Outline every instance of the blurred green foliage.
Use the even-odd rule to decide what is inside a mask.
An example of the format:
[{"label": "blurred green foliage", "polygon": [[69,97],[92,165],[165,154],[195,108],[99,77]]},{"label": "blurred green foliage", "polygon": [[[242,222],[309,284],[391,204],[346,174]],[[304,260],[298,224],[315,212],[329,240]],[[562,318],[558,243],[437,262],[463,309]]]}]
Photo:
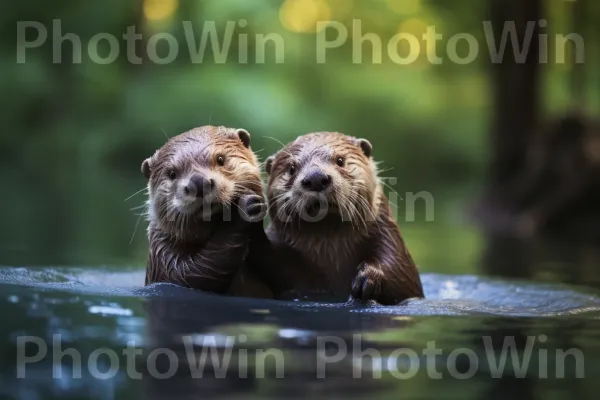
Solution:
[{"label": "blurred green foliage", "polygon": [[[441,65],[427,64],[425,49],[413,65],[397,65],[384,55],[382,64],[371,63],[372,46],[364,43],[365,63],[352,64],[352,42],[327,53],[326,64],[316,64],[315,32],[300,32],[320,17],[338,21],[350,29],[354,19],[361,19],[363,33],[374,32],[386,41],[401,30],[420,36],[427,25],[434,25],[443,36],[441,49],[452,35],[462,32],[473,34],[483,46],[485,39],[481,24],[486,18],[486,2],[474,0],[374,0],[370,1],[346,0],[208,0],[202,1],[168,0],[104,1],[29,0],[5,3],[0,18],[0,84],[3,131],[0,142],[3,187],[0,238],[0,264],[144,264],[146,245],[143,222],[130,244],[138,216],[130,209],[143,203],[143,193],[123,201],[146,184],[139,170],[141,161],[164,143],[164,138],[204,124],[244,127],[253,134],[253,147],[262,160],[298,135],[312,131],[333,130],[368,138],[374,145],[374,157],[382,162],[383,175],[399,179],[394,189],[400,193],[430,191],[435,199],[435,222],[426,222],[423,217],[401,224],[417,261],[429,270],[463,272],[472,271],[480,240],[475,232],[455,233],[461,207],[482,177],[487,157],[487,126],[491,108],[491,89],[488,83],[489,58],[483,49],[475,64],[459,65],[446,61]],[[120,39],[133,24],[146,41],[157,32],[174,34],[179,44],[179,58],[167,65],[158,65],[145,58],[141,66],[128,63],[123,40],[118,61],[104,66],[91,61],[86,52],[91,37],[104,31]],[[210,51],[202,64],[191,63],[181,21],[191,21],[198,37],[206,21],[214,21],[221,35],[228,21],[247,20],[247,27],[237,26],[229,62],[216,64]],[[17,21],[39,21],[48,29],[49,38],[42,47],[27,50],[25,64],[16,63]],[[547,66],[544,87],[547,109],[559,109],[568,105],[567,74],[569,66]],[[82,64],[71,63],[72,43],[62,43],[63,62],[53,63],[52,20],[60,19],[63,33],[76,33],[83,43]],[[285,61],[279,65],[268,51],[265,64],[254,63],[255,34],[279,33],[285,42]],[[568,1],[548,0],[549,29],[568,33]],[[246,65],[238,62],[239,34],[248,34],[251,58]],[[454,262],[441,256],[453,252]],[[100,44],[101,55],[110,50]],[[158,45],[159,53],[166,54],[167,49]],[[598,76],[589,77],[593,87]]]}]

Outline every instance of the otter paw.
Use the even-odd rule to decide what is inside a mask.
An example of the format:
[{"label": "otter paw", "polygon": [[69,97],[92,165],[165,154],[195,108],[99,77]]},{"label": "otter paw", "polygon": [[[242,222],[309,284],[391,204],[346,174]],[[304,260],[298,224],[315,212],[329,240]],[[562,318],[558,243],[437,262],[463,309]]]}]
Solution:
[{"label": "otter paw", "polygon": [[256,222],[262,220],[266,213],[266,205],[262,197],[254,194],[242,196],[240,207],[244,217],[248,220],[252,222]]},{"label": "otter paw", "polygon": [[352,297],[359,300],[366,302],[370,300],[376,300],[382,294],[383,274],[380,269],[364,263],[359,268],[358,273],[353,282],[352,287]]}]

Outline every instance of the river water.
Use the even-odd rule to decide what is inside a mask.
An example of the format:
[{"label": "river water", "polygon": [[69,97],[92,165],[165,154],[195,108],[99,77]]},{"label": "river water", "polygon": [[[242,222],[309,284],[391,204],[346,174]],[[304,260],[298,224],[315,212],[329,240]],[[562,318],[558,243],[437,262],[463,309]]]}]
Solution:
[{"label": "river water", "polygon": [[1,339],[0,398],[36,399],[69,398],[113,399],[120,398],[264,398],[498,398],[557,398],[590,397],[600,373],[600,294],[592,280],[586,285],[469,275],[422,274],[427,299],[410,301],[398,306],[317,303],[309,301],[280,301],[222,297],[165,284],[143,287],[144,268],[53,268],[1,267],[0,276]]}]

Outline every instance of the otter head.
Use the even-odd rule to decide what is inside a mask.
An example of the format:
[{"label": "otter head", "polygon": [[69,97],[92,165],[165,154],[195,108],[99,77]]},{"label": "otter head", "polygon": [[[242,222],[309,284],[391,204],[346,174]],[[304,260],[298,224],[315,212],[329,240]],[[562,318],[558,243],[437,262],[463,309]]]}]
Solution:
[{"label": "otter head", "polygon": [[338,133],[322,132],[301,136],[266,161],[266,170],[269,175],[268,192],[271,219],[276,223],[293,221],[318,223],[323,221],[336,222],[350,222],[356,226],[365,226],[366,221],[377,215],[376,192],[379,188],[375,163],[371,159],[372,147],[368,140],[355,138]]},{"label": "otter head", "polygon": [[206,126],[197,128],[172,138],[151,157],[143,161],[141,169],[148,181],[149,198],[148,203],[148,214],[150,222],[158,225],[162,230],[180,239],[196,239],[201,233],[201,224],[223,220],[224,210],[235,204],[242,194],[251,193],[261,194],[260,173],[256,158],[250,147],[250,135],[246,130],[221,127]]}]

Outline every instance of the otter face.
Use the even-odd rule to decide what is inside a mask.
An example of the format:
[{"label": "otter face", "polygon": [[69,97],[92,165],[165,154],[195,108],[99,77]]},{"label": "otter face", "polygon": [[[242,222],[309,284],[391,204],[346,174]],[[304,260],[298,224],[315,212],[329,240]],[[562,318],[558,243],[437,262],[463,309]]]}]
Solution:
[{"label": "otter face", "polygon": [[221,127],[204,126],[172,138],[151,157],[145,160],[142,165],[142,171],[148,180],[149,197],[148,204],[149,219],[156,222],[164,229],[174,234],[178,234],[195,228],[194,223],[219,219],[216,214],[225,208],[236,203],[240,196],[251,192],[261,194],[260,173],[256,157],[250,149],[250,135],[246,130]]},{"label": "otter face", "polygon": [[367,140],[355,138],[338,133],[323,132],[304,135],[286,146],[278,153],[267,160],[266,169],[269,175],[268,194],[271,220],[276,221],[300,220],[311,222],[317,222],[327,218],[335,218],[362,225],[377,214],[372,211],[377,207],[375,203],[378,182],[376,168],[371,156],[372,146]]}]

